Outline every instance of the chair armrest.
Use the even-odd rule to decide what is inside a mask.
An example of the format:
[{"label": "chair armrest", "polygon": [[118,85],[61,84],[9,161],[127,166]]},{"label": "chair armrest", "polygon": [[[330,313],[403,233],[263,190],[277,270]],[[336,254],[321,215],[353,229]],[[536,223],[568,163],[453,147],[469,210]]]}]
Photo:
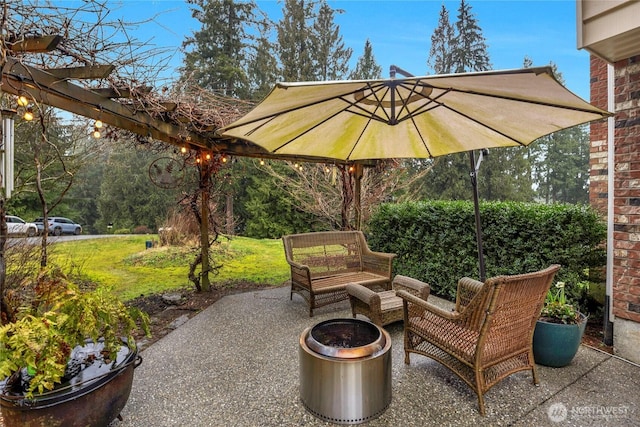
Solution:
[{"label": "chair armrest", "polygon": [[369,250],[363,253],[366,255],[372,255],[378,257],[386,258],[390,261],[398,255],[394,253],[388,253],[378,252]]},{"label": "chair armrest", "polygon": [[307,275],[310,280],[311,275],[311,271],[309,267],[309,266],[291,261],[287,261],[290,266],[293,273],[294,271],[298,274]]},{"label": "chair armrest", "polygon": [[366,304],[370,306],[377,306],[379,309],[381,302],[380,297],[377,293],[370,289],[366,287],[359,284],[353,283],[348,283],[346,286],[346,290],[350,297],[356,298]]},{"label": "chair armrest", "polygon": [[310,268],[306,265],[287,260],[291,270],[291,281],[297,284],[305,287],[310,289],[312,285],[311,273]]},{"label": "chair armrest", "polygon": [[464,277],[458,280],[458,287],[456,295],[456,311],[462,311],[470,302],[475,296],[483,288],[484,284],[483,282],[467,277]]},{"label": "chair armrest", "polygon": [[396,275],[393,280],[392,287],[394,290],[398,291],[402,290],[407,292],[424,300],[427,300],[430,293],[430,286],[426,283],[416,279],[409,277],[401,275]]},{"label": "chair armrest", "polygon": [[308,270],[310,271],[309,267],[306,265],[298,263],[293,261],[287,260],[287,263],[293,268],[301,270]]},{"label": "chair armrest", "polygon": [[405,314],[405,320],[407,320],[407,310],[415,314],[419,311],[421,313],[427,311],[439,317],[452,321],[459,320],[461,314],[456,311],[448,311],[415,296],[405,291],[401,290],[397,291],[396,295],[404,300]]}]

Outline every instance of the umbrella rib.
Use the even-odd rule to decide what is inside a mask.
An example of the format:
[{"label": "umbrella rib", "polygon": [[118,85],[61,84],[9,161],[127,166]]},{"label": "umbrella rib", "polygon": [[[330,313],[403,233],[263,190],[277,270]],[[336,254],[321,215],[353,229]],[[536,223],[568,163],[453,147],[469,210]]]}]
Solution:
[{"label": "umbrella rib", "polygon": [[424,113],[439,107],[442,107],[488,129],[495,133],[504,137],[522,146],[527,145],[522,142],[517,140],[510,136],[470,116],[447,105],[439,100],[441,98],[452,91],[462,92],[463,91],[458,91],[452,88],[443,88],[444,92],[434,98],[428,98],[436,105],[425,104],[412,113],[398,120],[398,122],[404,121],[410,118],[414,125],[426,150],[431,154],[421,133],[418,126],[416,124],[414,118],[417,112]]},{"label": "umbrella rib", "polygon": [[410,118],[418,135],[419,135],[421,141],[425,149],[429,155],[429,158],[433,158],[431,151],[428,146],[419,128],[415,122],[413,114],[412,116],[411,114]]},{"label": "umbrella rib", "polygon": [[[389,90],[388,85],[380,85],[379,88],[375,88],[368,84],[367,87],[371,92],[371,96],[375,97],[375,102],[376,108],[372,111],[370,111],[360,105],[361,100],[357,99],[355,95],[356,100],[352,101],[345,99],[344,96],[349,95],[354,95],[360,92],[364,93],[364,90],[360,89],[351,93],[338,97],[349,105],[345,110],[353,114],[359,115],[366,118],[372,118],[385,123],[390,123],[391,118],[383,107],[382,110],[384,113],[384,117],[375,113],[382,107],[382,100]],[[382,91],[386,88],[386,90],[381,99],[378,95],[378,92]],[[348,109],[352,107],[365,113],[364,114]]]},{"label": "umbrella rib", "polygon": [[480,126],[490,130],[497,134],[502,136],[516,143],[521,146],[526,146],[526,144],[522,142],[515,139],[509,135],[494,128],[466,114],[444,104],[439,104],[448,110],[468,119],[469,120],[480,125]]},{"label": "umbrella rib", "polygon": [[312,126],[308,128],[302,132],[298,133],[294,138],[290,139],[279,146],[272,150],[274,153],[291,143],[297,139],[303,136],[314,129],[320,126],[334,117],[341,113],[341,111],[338,111],[333,114],[324,118],[324,119],[318,122]]},{"label": "umbrella rib", "polygon": [[[402,99],[402,105],[396,116],[396,120],[399,122],[398,118],[402,115],[403,111],[406,111],[406,115],[410,117],[414,115],[416,111],[420,111],[429,105],[429,103],[423,104],[413,112],[409,111],[408,107],[410,103],[415,102],[420,100],[424,100],[433,101],[430,97],[432,87],[429,85],[419,84],[421,83],[418,79],[411,85],[406,85],[401,83],[399,86],[405,89],[409,90],[409,95]],[[422,93],[425,89],[429,89],[429,94]],[[421,91],[415,90],[420,86]],[[443,94],[439,95],[442,96]]]},{"label": "umbrella rib", "polygon": [[414,110],[413,112],[407,112],[406,116],[398,120],[399,123],[408,119],[412,119],[416,116],[430,111],[436,108],[440,107],[445,106],[445,104],[437,100],[449,93],[449,90],[445,90],[437,96],[432,98],[425,98],[430,100],[430,102],[422,105]]},{"label": "umbrella rib", "polygon": [[432,88],[443,90],[447,92],[454,92],[486,97],[518,102],[562,109],[597,114],[592,109],[561,105],[553,102],[538,101],[530,99],[497,94],[493,94],[470,90],[464,90],[451,87],[440,87],[434,84]]},{"label": "umbrella rib", "polygon": [[[508,139],[521,146],[526,146],[526,144],[501,131],[500,131],[493,127],[489,126],[485,123],[476,119],[473,117],[449,106],[441,101],[438,100],[450,92],[468,93],[467,94],[490,96],[490,97],[514,101],[523,102],[523,101],[516,98],[503,96],[496,96],[484,94],[479,92],[458,90],[454,88],[449,87],[447,88],[437,88],[445,91],[434,98],[428,98],[437,105],[430,106],[426,104],[417,109],[412,113],[398,120],[399,122],[411,119],[414,124],[423,144],[425,143],[419,130],[415,123],[414,117],[419,114],[416,112],[424,113],[438,107],[442,107],[467,119],[491,131]],[[550,103],[542,103],[534,101],[524,100],[526,102],[532,104],[548,106],[559,108],[567,109],[567,107],[563,107]],[[588,112],[591,110],[583,110]]]},{"label": "umbrella rib", "polygon": [[363,128],[355,142],[352,146],[348,154],[345,159],[346,160],[350,160],[351,156],[353,153],[356,147],[364,134],[364,133],[368,127],[371,121],[371,119],[369,119],[366,124]]},{"label": "umbrella rib", "polygon": [[[347,96],[354,95],[367,89],[371,90],[371,94],[376,97],[377,111],[382,102],[376,93],[389,87],[383,84],[373,85],[367,82],[366,87],[353,90],[349,92],[321,99],[301,105],[296,105],[289,108],[277,111],[277,112],[257,117],[242,123],[226,125],[225,129],[228,130],[265,120],[265,122],[257,126],[245,135],[248,136],[268,123],[279,116],[287,113],[321,104],[332,100],[339,99],[347,103],[351,107],[356,107],[367,114],[359,114],[366,118],[371,116],[375,119],[388,123],[389,117],[384,110],[386,119],[381,116],[377,116],[366,109],[359,106],[356,101],[352,102],[344,98]],[[347,110],[352,113],[357,114],[355,111]]]}]

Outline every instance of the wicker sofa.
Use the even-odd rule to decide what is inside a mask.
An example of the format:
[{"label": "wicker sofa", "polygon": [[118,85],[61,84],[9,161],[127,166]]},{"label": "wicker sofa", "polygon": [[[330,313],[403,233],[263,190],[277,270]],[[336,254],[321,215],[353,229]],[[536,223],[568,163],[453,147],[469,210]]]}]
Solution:
[{"label": "wicker sofa", "polygon": [[330,231],[288,235],[282,237],[286,259],[291,269],[291,300],[295,292],[300,295],[308,302],[310,318],[314,309],[349,298],[345,288],[348,283],[358,283],[367,287],[379,286],[387,291],[391,288],[392,262],[395,255],[371,251],[361,231]]}]

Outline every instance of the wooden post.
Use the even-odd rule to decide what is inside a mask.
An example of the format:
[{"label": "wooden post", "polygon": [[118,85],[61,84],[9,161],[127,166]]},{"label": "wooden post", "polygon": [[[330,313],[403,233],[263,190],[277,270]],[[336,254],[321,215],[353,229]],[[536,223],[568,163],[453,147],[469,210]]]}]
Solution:
[{"label": "wooden post", "polygon": [[201,167],[200,183],[201,197],[201,222],[200,226],[201,254],[201,266],[202,270],[201,279],[201,286],[203,291],[210,291],[209,268],[210,270],[209,247],[209,192],[211,173],[212,168],[210,163],[203,160]]}]

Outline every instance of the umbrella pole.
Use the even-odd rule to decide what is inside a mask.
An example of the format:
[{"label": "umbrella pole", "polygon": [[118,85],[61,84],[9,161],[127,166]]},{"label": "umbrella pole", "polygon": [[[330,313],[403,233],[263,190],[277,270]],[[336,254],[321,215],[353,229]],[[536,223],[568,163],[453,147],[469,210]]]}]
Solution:
[{"label": "umbrella pole", "polygon": [[473,189],[474,208],[475,212],[476,232],[477,247],[479,268],[480,281],[484,282],[486,278],[483,249],[482,230],[479,206],[479,201],[477,181],[478,166],[476,166],[474,151],[469,151],[470,165],[470,172],[471,182]]}]

